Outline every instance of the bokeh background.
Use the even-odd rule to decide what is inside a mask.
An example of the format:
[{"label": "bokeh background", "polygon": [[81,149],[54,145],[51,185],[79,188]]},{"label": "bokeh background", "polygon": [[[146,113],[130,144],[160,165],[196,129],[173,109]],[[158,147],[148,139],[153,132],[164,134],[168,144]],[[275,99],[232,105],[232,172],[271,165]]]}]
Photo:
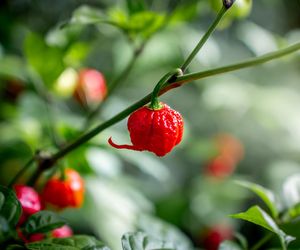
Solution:
[{"label": "bokeh background", "polygon": [[[200,248],[213,250],[206,241],[216,241],[216,237],[226,238],[238,231],[247,238],[250,245],[264,235],[265,231],[253,225],[229,218],[227,215],[243,211],[254,203],[264,206],[253,194],[235,184],[234,180],[247,180],[263,185],[282,197],[282,206],[300,201],[299,177],[300,171],[300,59],[299,53],[264,65],[193,82],[166,94],[160,99],[184,115],[185,129],[183,142],[165,157],[159,158],[148,152],[137,152],[113,149],[106,141],[111,135],[116,142],[127,143],[129,139],[125,120],[105,131],[63,159],[60,164],[76,169],[84,176],[86,183],[85,205],[79,210],[70,209],[61,213],[76,232],[95,235],[115,250],[121,249],[120,238],[126,232],[142,230],[157,236],[166,234],[171,237],[182,233],[178,246],[193,244]],[[50,0],[37,1],[29,0],[1,0],[0,7],[0,183],[7,184],[37,148],[54,152],[53,133],[63,142],[72,140],[80,134],[89,112],[94,108],[80,105],[73,96],[68,84],[70,77],[59,82],[59,76],[67,69],[95,68],[103,73],[109,86],[122,72],[133,56],[134,48],[146,43],[144,48],[127,76],[122,79],[113,93],[103,105],[92,126],[104,121],[150,92],[162,75],[181,64],[196,44],[216,14],[210,1],[187,0],[183,1],[146,1],[146,9],[130,8],[129,2],[137,5],[143,1],[107,0],[96,1]],[[228,15],[189,68],[190,73],[231,63],[279,49],[300,40],[300,1],[262,0],[253,2],[251,13],[243,18]],[[299,236],[299,225],[295,223],[285,229],[293,236]],[[222,231],[212,240],[207,238],[212,230]],[[24,182],[34,170],[33,166],[19,182]],[[268,246],[279,246],[275,237]],[[228,152],[234,160],[224,157]],[[106,20],[95,23],[100,17]]]}]

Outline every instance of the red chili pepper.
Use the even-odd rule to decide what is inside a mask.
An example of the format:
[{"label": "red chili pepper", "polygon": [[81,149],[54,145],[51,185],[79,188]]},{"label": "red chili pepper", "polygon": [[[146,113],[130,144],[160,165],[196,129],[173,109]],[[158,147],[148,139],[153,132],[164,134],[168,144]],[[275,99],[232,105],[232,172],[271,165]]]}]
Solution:
[{"label": "red chili pepper", "polygon": [[24,242],[27,243],[40,241],[44,239],[45,239],[45,235],[41,233],[34,233],[36,234],[26,235],[26,237],[20,228],[17,228],[17,234],[20,239]]},{"label": "red chili pepper", "polygon": [[233,229],[228,225],[214,225],[214,226],[206,230],[206,231],[203,236],[203,241],[204,249],[207,250],[218,250],[220,245],[223,241],[232,239],[233,237]]},{"label": "red chili pepper", "polygon": [[73,231],[72,230],[69,226],[65,225],[61,227],[53,230],[52,233],[51,233],[54,238],[64,238],[69,237],[73,235]]},{"label": "red chili pepper", "polygon": [[77,100],[83,105],[90,104],[96,104],[102,102],[105,97],[106,97],[107,91],[106,82],[104,77],[102,73],[94,69],[84,69],[79,72],[79,78],[78,83],[76,87],[74,95]]},{"label": "red chili pepper", "polygon": [[65,178],[63,181],[59,176],[55,176],[47,182],[43,190],[42,195],[43,200],[47,203],[49,203],[59,208],[74,207],[79,207],[82,205],[84,196],[84,185],[83,180],[79,174],[79,173],[74,170],[70,169],[65,169]]},{"label": "red chili pepper", "polygon": [[163,156],[170,152],[173,148],[175,146],[180,143],[183,133],[183,125],[184,125],[182,117],[178,112],[172,109],[167,105],[163,103],[160,103],[162,107],[158,109],[150,109],[149,107],[145,106],[137,110],[131,114],[128,120],[127,124],[130,135],[131,141],[133,145],[118,145],[113,142],[110,137],[108,141],[110,145],[116,148],[121,149],[128,149],[133,150],[142,151],[146,150],[154,153],[158,156]]},{"label": "red chili pepper", "polygon": [[39,195],[34,189],[28,186],[22,185],[15,185],[14,188],[17,197],[21,204],[22,208],[22,213],[21,217],[19,221],[19,225],[20,225],[31,215],[41,210],[42,209],[41,202]]}]

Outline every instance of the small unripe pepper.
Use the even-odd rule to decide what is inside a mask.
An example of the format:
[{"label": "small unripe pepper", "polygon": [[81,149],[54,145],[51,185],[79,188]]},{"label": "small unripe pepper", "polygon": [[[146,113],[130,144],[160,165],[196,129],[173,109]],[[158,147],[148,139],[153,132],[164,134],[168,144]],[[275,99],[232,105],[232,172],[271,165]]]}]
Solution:
[{"label": "small unripe pepper", "polygon": [[175,146],[180,143],[183,133],[183,127],[184,123],[182,117],[179,112],[172,109],[167,105],[160,102],[160,108],[155,109],[145,106],[137,110],[130,115],[127,124],[131,139],[132,145],[118,145],[113,142],[110,137],[108,141],[110,145],[116,148],[121,149],[128,149],[140,151],[144,151],[144,150],[152,152],[158,156],[163,156],[170,152],[173,148]]},{"label": "small unripe pepper", "polygon": [[38,193],[31,187],[23,185],[15,185],[14,188],[17,197],[21,204],[22,208],[22,213],[21,217],[19,221],[19,225],[20,225],[31,215],[41,210],[42,208],[41,201]]},{"label": "small unripe pepper", "polygon": [[53,205],[59,208],[74,207],[79,207],[82,205],[84,196],[84,184],[83,180],[77,171],[70,169],[66,169],[64,172],[64,178],[60,178],[59,176],[55,176],[48,181],[45,186],[42,193],[42,197],[45,202]]}]

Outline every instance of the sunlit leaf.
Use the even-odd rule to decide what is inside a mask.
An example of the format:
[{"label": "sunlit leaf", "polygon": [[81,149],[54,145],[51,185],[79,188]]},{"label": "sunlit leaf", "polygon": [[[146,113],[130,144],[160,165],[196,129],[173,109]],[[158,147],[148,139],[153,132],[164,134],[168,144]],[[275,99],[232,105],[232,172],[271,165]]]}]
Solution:
[{"label": "sunlit leaf", "polygon": [[174,244],[178,250],[185,250],[190,249],[192,248],[192,244],[190,240],[178,229],[174,226],[157,218],[153,217],[149,215],[141,215],[138,220],[137,225],[138,223],[138,229],[139,229],[145,232],[150,236],[154,237],[163,241],[170,242],[174,243]]},{"label": "sunlit leaf", "polygon": [[271,213],[273,218],[277,218],[279,213],[278,208],[278,199],[272,191],[265,188],[257,184],[245,181],[237,181],[236,183],[241,186],[242,186],[250,190],[259,196],[265,203],[270,210]]},{"label": "sunlit leaf", "polygon": [[122,238],[122,244],[123,250],[144,250],[163,249],[176,249],[172,243],[158,240],[149,236],[145,233],[141,232],[138,232],[134,233],[129,233],[125,234]]},{"label": "sunlit leaf", "polygon": [[296,205],[300,203],[300,174],[295,174],[287,178],[283,184],[283,196],[286,203],[288,207],[291,207]]},{"label": "sunlit leaf", "polygon": [[273,219],[262,209],[258,206],[253,206],[245,212],[237,214],[231,215],[231,217],[248,221],[252,223],[260,226],[274,233],[278,236],[283,247],[284,247],[285,250],[287,246],[291,241],[295,240],[295,238],[286,234],[281,230]]}]

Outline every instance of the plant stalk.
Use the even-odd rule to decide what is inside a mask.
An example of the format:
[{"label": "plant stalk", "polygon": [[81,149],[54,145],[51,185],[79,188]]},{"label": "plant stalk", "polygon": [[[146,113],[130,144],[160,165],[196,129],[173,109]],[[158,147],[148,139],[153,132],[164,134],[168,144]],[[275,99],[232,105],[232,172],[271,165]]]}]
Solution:
[{"label": "plant stalk", "polygon": [[[286,55],[294,52],[300,49],[300,42],[284,49],[251,59],[239,63],[213,69],[209,70],[185,75],[177,77],[175,81],[168,83],[165,87],[160,90],[159,96],[166,92],[173,88],[177,87],[185,83],[224,73],[225,73],[261,64],[266,62]],[[99,125],[59,151],[51,157],[54,163],[59,159],[63,157],[70,152],[77,148],[82,144],[86,142],[99,133],[127,117],[131,113],[149,102],[151,99],[152,94],[150,93],[143,98],[119,113],[110,119]]]},{"label": "plant stalk", "polygon": [[218,24],[226,12],[227,10],[224,5],[219,12],[213,23],[211,25],[206,32],[194,49],[188,57],[184,62],[181,67],[180,67],[183,73],[184,73],[189,65],[200,50],[203,46],[214,31],[216,28]]}]

